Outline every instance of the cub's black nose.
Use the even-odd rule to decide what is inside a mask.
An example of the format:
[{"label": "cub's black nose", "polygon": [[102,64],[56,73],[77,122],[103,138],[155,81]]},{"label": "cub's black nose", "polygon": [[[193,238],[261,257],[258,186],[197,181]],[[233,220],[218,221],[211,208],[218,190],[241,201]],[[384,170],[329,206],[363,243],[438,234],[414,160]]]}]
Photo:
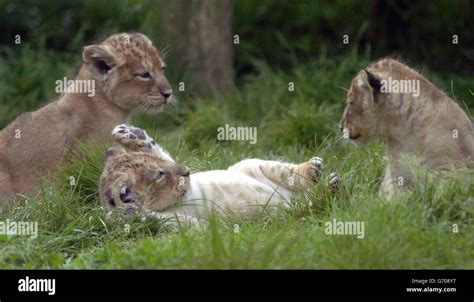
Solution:
[{"label": "cub's black nose", "polygon": [[160,91],[161,95],[165,97],[166,98],[170,97],[172,93],[172,91]]},{"label": "cub's black nose", "polygon": [[120,198],[123,203],[130,203],[135,202],[135,193],[131,192],[130,188],[126,187],[124,191],[120,193]]}]

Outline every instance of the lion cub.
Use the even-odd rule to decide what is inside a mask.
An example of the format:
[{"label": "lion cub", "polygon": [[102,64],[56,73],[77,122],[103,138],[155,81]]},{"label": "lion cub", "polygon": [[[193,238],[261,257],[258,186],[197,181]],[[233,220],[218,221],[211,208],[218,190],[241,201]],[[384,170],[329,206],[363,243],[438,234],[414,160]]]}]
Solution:
[{"label": "lion cub", "polygon": [[56,100],[34,112],[23,113],[0,132],[0,207],[17,194],[34,194],[38,188],[37,178],[57,170],[57,166],[69,151],[74,150],[78,141],[109,139],[110,132],[115,125],[126,122],[133,111],[153,113],[159,112],[164,104],[171,100],[172,89],[164,74],[165,63],[152,43],[145,35],[138,33],[114,34],[99,44],[84,47],[82,55],[83,62],[74,82],[86,83],[93,82],[95,91],[73,91],[68,89]]},{"label": "lion cub", "polygon": [[347,104],[340,125],[344,137],[351,140],[357,144],[365,144],[376,139],[383,139],[386,143],[386,154],[388,161],[383,181],[381,185],[381,193],[389,198],[402,187],[408,186],[414,182],[415,176],[411,170],[412,166],[407,160],[415,159],[417,164],[425,165],[437,171],[472,166],[474,158],[474,127],[468,116],[452,99],[417,72],[409,67],[393,59],[382,59],[361,70],[352,81],[347,97]]},{"label": "lion cub", "polygon": [[[188,221],[206,217],[213,211],[223,214],[252,214],[253,210],[262,210],[262,206],[271,206],[280,205],[290,200],[292,193],[305,191],[318,181],[323,171],[322,159],[315,157],[301,164],[293,164],[256,159],[244,160],[224,170],[215,170],[191,174],[187,167],[175,163],[171,156],[152,140],[144,130],[126,125],[119,125],[113,131],[113,138],[132,152],[127,152],[122,146],[113,147],[108,150],[105,167],[101,177],[99,188],[101,201],[106,208],[119,207],[125,209],[126,213],[134,213],[137,208],[153,211],[159,217],[179,217]],[[328,184],[334,191],[341,180],[333,172],[328,178]]]}]

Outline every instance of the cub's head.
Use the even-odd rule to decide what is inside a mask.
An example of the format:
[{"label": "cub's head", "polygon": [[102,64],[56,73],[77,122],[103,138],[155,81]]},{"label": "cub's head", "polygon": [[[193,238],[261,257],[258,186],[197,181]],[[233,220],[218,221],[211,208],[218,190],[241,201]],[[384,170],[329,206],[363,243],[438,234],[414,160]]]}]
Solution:
[{"label": "cub's head", "polygon": [[103,205],[108,208],[112,208],[119,207],[134,213],[137,208],[142,207],[149,210],[159,211],[178,203],[185,193],[189,190],[190,184],[190,174],[189,169],[170,160],[165,160],[155,154],[142,152],[132,152],[128,153],[121,147],[111,147],[107,152],[107,157],[105,167],[100,180],[100,197]]},{"label": "cub's head", "polygon": [[359,72],[352,82],[347,94],[346,106],[340,124],[340,128],[343,132],[344,138],[349,139],[358,144],[365,144],[374,139],[383,137],[383,128],[382,126],[384,121],[383,106],[380,101],[380,81],[371,73],[364,69]]},{"label": "cub's head", "polygon": [[123,33],[112,35],[101,43],[84,47],[82,56],[85,69],[90,72],[90,76],[96,82],[95,86],[97,90],[101,90],[103,94],[117,106],[125,111],[130,112],[134,110],[139,110],[150,113],[155,113],[161,111],[164,104],[171,100],[173,91],[171,86],[165,76],[164,70],[166,66],[158,51],[147,37],[140,33]]}]

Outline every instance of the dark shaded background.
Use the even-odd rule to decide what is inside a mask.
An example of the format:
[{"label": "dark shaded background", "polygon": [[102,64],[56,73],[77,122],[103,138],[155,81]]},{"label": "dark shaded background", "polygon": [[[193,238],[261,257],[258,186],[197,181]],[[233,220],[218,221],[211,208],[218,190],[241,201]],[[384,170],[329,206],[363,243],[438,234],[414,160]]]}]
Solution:
[{"label": "dark shaded background", "polygon": [[[113,33],[127,31],[138,31],[146,34],[159,46],[172,49],[167,59],[169,67],[168,76],[173,84],[183,81],[189,81],[192,96],[208,96],[211,89],[230,90],[234,84],[241,87],[247,76],[257,74],[262,64],[283,72],[291,71],[294,67],[325,58],[336,61],[354,55],[370,60],[389,55],[396,55],[411,65],[422,70],[427,67],[441,77],[447,85],[441,88],[447,89],[454,73],[458,78],[457,82],[464,87],[474,73],[474,1],[465,0],[455,1],[364,0],[358,1],[341,0],[329,1],[298,0],[294,1],[262,0],[205,0],[191,3],[184,0],[110,0],[100,1],[0,0],[0,127],[4,125],[21,111],[34,109],[54,97],[54,80],[69,74],[80,64],[82,47],[102,39]],[[204,37],[214,37],[211,49],[200,49],[200,39],[190,38],[198,34]],[[205,32],[196,22],[198,13],[207,18]],[[228,66],[211,58],[228,54]],[[470,107],[469,90],[464,89],[460,92]],[[194,55],[199,49],[203,55],[209,54],[210,61]],[[13,44],[17,33],[21,36],[22,46]],[[236,33],[241,41],[237,46],[232,43]],[[458,35],[459,45],[452,44],[453,35]],[[343,35],[349,35],[349,44],[343,44]],[[193,75],[193,69],[199,73]]]},{"label": "dark shaded background", "polygon": [[[473,73],[474,67],[474,1],[465,0],[457,1],[440,0],[436,1],[423,0],[419,1],[400,0],[396,1],[369,0],[355,1],[344,0],[320,1],[234,0],[233,5],[233,33],[239,34],[241,45],[237,47],[235,56],[237,76],[252,71],[252,59],[265,60],[276,66],[289,67],[294,57],[303,59],[316,55],[323,48],[330,55],[342,53],[349,49],[342,42],[342,35],[350,35],[350,47],[357,47],[361,52],[369,48],[374,58],[388,54],[396,53],[416,62],[429,62],[434,69]],[[131,30],[144,32],[160,43],[167,43],[161,39],[159,1],[144,0],[72,1],[52,1],[48,0],[28,1],[0,1],[0,17],[1,23],[0,44],[12,45],[14,35],[21,34],[23,40],[36,46],[64,52],[76,52],[86,44],[104,37],[114,32]],[[451,37],[455,34],[459,36],[459,45],[453,45]]]}]

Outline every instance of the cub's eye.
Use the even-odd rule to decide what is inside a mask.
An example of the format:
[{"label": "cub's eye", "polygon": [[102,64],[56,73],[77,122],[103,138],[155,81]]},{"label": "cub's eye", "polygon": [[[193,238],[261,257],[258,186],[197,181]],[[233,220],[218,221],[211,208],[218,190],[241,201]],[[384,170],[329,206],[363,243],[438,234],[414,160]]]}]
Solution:
[{"label": "cub's eye", "polygon": [[163,170],[158,170],[156,174],[156,176],[155,181],[158,182],[162,180],[165,176],[166,172]]},{"label": "cub's eye", "polygon": [[151,79],[151,76],[149,72],[145,72],[145,73],[138,74],[138,76],[144,79]]}]

